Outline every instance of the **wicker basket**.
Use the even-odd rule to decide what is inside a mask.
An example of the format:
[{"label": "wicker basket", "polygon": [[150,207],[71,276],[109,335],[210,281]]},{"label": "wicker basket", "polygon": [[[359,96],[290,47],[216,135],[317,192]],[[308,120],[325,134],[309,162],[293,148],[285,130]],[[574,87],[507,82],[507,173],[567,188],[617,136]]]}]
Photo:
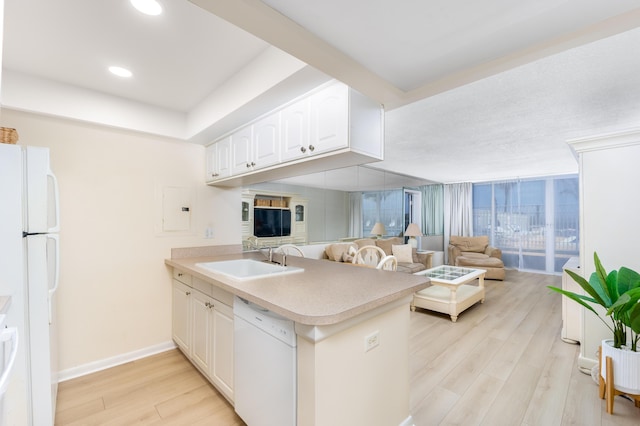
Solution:
[{"label": "wicker basket", "polygon": [[267,199],[260,199],[256,198],[253,205],[263,207],[267,207],[271,206],[271,200]]},{"label": "wicker basket", "polygon": [[19,137],[17,132],[15,128],[0,127],[0,143],[14,144],[18,141]]}]

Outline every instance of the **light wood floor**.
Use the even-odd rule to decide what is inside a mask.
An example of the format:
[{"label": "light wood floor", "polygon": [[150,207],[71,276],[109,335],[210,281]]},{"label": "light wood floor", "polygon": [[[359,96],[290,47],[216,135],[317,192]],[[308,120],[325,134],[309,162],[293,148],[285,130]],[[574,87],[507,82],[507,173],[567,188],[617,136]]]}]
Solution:
[{"label": "light wood floor", "polygon": [[[447,316],[420,310],[411,313],[411,411],[416,426],[447,425],[534,426],[568,425],[595,426],[640,425],[640,409],[621,397],[616,397],[613,415],[606,414],[605,401],[598,399],[598,387],[589,376],[579,372],[575,366],[580,347],[560,341],[561,313],[560,297],[546,289],[547,285],[560,285],[560,277],[508,271],[506,281],[487,281],[487,300],[462,313],[455,324]],[[244,425],[227,402],[176,349],[165,353],[59,384],[56,425]]]}]

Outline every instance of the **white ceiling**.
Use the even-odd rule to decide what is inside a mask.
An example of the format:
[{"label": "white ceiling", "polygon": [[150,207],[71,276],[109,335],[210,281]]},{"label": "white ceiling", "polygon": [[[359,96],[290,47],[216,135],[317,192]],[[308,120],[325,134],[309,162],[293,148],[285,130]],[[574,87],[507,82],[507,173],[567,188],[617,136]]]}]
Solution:
[{"label": "white ceiling", "polygon": [[[3,67],[10,70],[118,96],[172,110],[187,112],[198,104],[203,98],[267,48],[267,43],[186,1],[174,0],[161,2],[165,12],[156,18],[135,11],[128,0],[101,1],[97,0],[7,0],[5,6]],[[134,72],[134,79],[128,80],[113,77],[106,69],[111,65],[120,65]]]},{"label": "white ceiling", "polygon": [[575,0],[571,1],[541,0],[526,2],[515,2],[511,0],[472,1],[466,0],[327,0],[319,2],[290,0],[263,0],[268,4],[313,34],[344,53],[402,91],[409,91],[478,65],[522,51],[534,45],[563,36],[638,7],[637,0],[605,2],[599,0]]},{"label": "white ceiling", "polygon": [[[598,0],[542,0],[534,2],[449,0],[428,1],[390,0],[326,0],[319,2],[288,0],[160,0],[166,12],[159,17],[143,16],[131,8],[128,0],[26,0],[5,2],[2,106],[106,124],[203,143],[331,75],[386,105],[386,159],[373,167],[440,182],[477,181],[577,172],[577,163],[566,143],[568,138],[637,127],[640,119],[640,53],[640,11],[637,0],[605,2]],[[131,68],[135,78],[125,81],[108,75],[105,67],[114,64]],[[119,118],[113,109],[127,111]]]}]

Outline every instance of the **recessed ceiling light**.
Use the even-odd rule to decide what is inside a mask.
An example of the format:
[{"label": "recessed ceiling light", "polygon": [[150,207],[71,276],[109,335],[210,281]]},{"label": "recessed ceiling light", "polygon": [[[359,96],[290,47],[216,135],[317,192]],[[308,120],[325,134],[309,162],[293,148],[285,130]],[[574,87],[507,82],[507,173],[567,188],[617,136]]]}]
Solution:
[{"label": "recessed ceiling light", "polygon": [[121,67],[115,66],[111,66],[110,68],[109,66],[109,71],[115,75],[119,76],[120,77],[125,77],[127,78],[132,76],[132,72],[127,69]]},{"label": "recessed ceiling light", "polygon": [[162,13],[162,7],[158,1],[154,0],[130,0],[132,5],[139,11],[145,14],[154,16],[158,15]]}]

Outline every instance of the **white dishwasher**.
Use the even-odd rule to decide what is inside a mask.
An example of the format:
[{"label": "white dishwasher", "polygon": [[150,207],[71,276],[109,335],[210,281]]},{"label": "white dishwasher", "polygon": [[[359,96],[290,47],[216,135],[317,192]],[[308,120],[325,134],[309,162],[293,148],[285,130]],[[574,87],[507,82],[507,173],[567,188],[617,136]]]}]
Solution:
[{"label": "white dishwasher", "polygon": [[239,297],[234,298],[234,404],[236,413],[250,426],[292,426],[296,425],[297,384],[296,338],[293,321],[281,316]]}]

